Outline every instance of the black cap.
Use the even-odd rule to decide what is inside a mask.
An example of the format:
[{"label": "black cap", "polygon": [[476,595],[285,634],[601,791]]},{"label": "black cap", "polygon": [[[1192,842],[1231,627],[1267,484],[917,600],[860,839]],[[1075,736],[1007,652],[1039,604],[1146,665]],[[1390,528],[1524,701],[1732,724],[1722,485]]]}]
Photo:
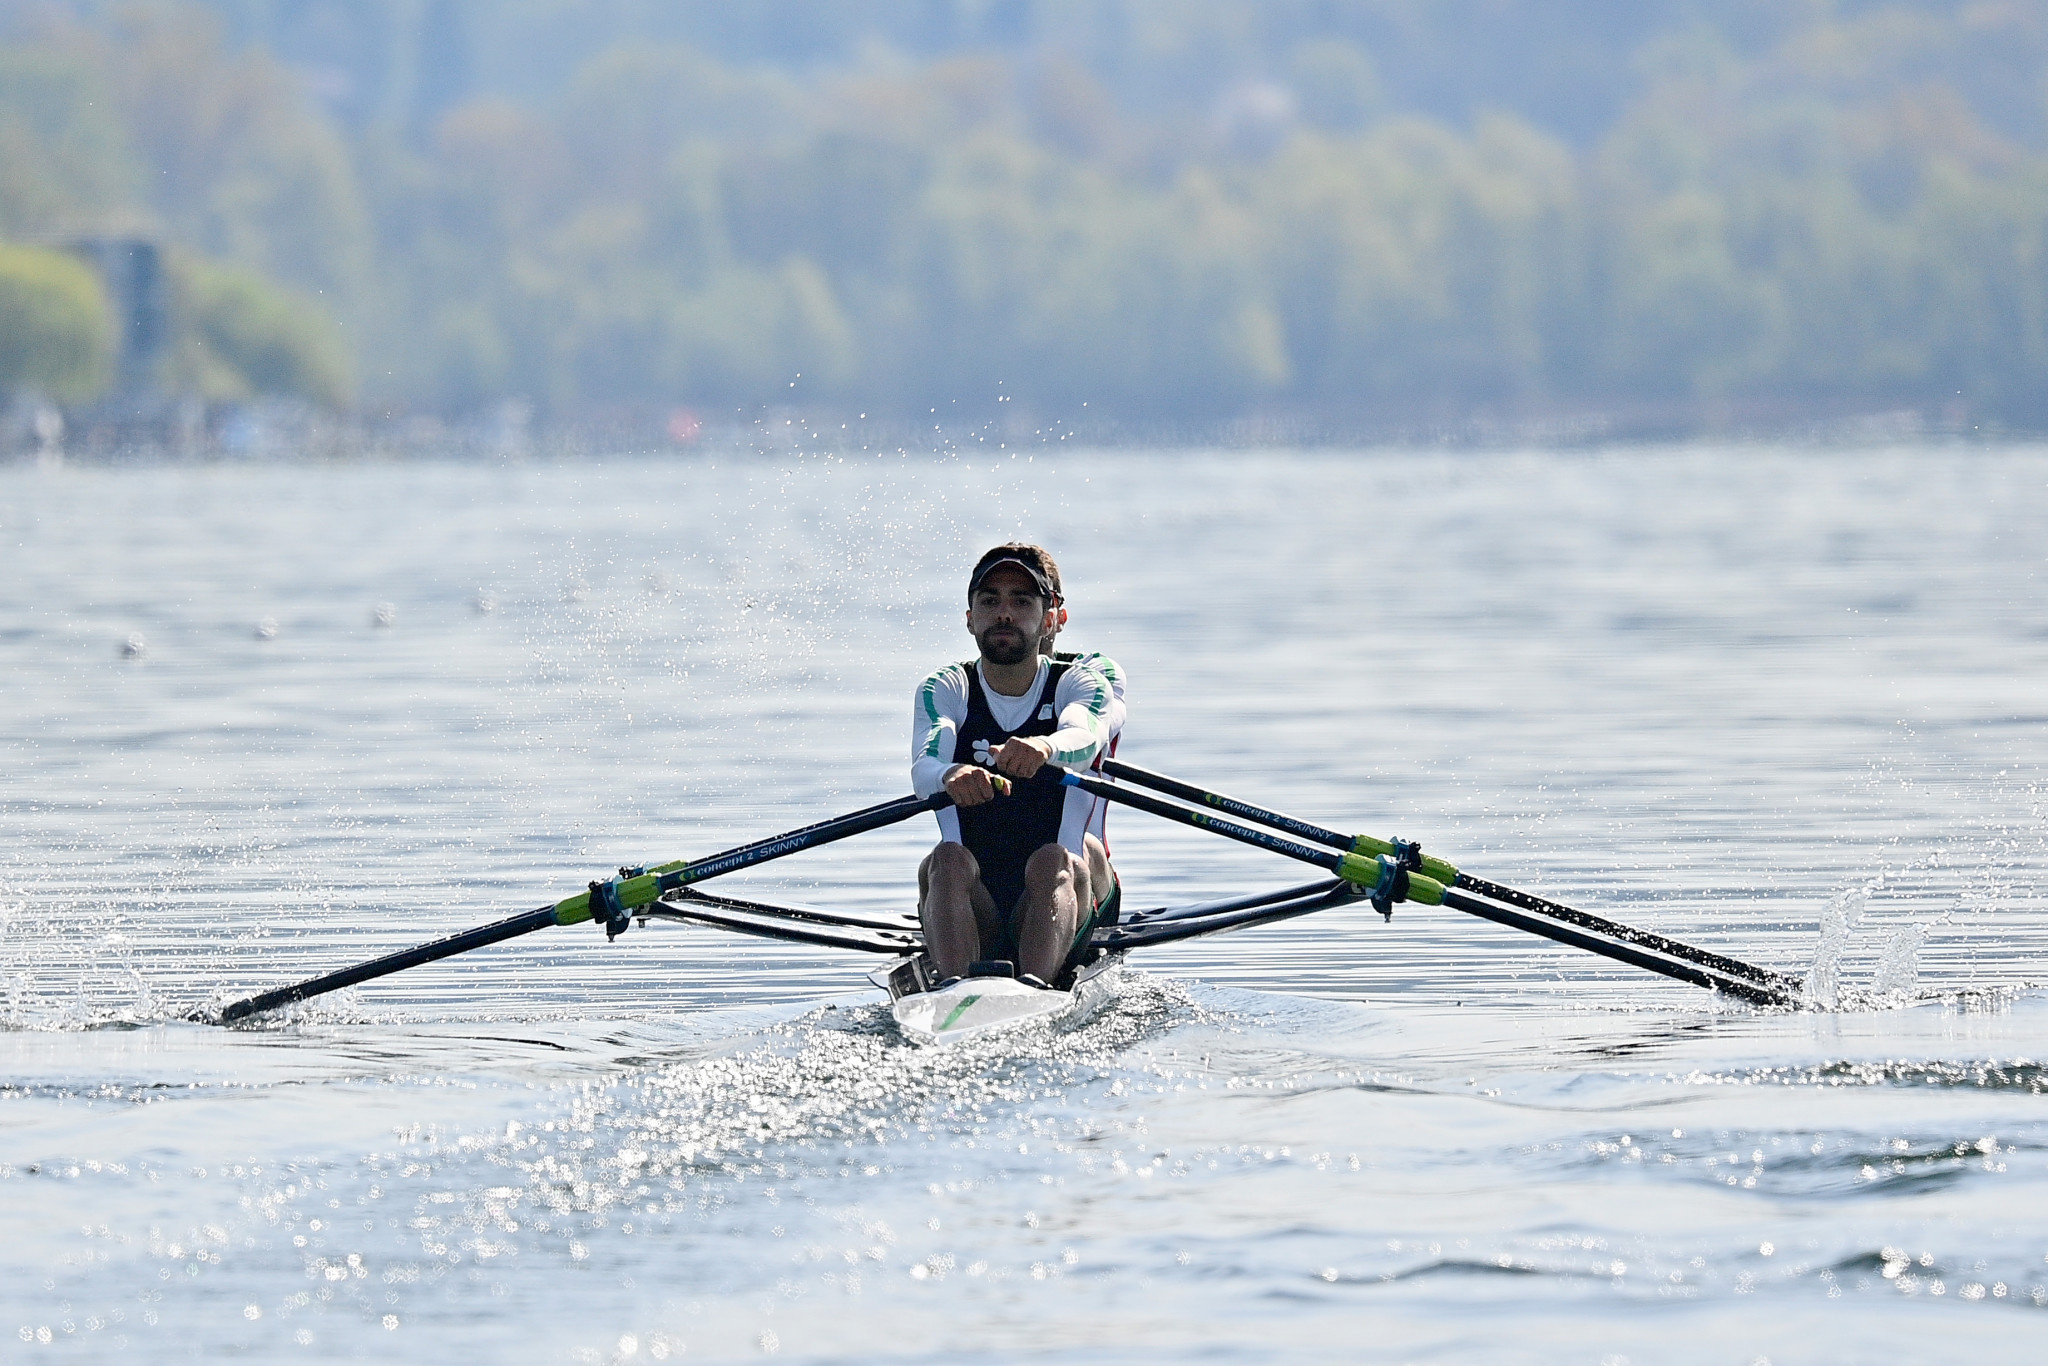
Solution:
[{"label": "black cap", "polygon": [[1062,598],[1041,567],[1003,547],[986,554],[973,570],[968,587],[968,594],[970,601],[988,576],[997,569],[1006,566],[1017,568],[1030,578],[1047,604],[1057,604]]}]

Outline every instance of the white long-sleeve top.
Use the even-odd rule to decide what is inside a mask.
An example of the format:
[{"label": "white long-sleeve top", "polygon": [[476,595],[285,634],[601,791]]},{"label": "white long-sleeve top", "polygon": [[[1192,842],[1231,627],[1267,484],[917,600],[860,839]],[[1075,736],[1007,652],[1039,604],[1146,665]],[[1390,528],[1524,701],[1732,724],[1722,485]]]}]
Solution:
[{"label": "white long-sleeve top", "polygon": [[[1051,761],[1072,768],[1086,768],[1108,747],[1124,715],[1120,671],[1086,659],[1074,661],[1061,677],[1051,702],[1058,728],[1047,738],[1052,746]],[[932,673],[914,693],[911,776],[914,792],[925,797],[942,790],[944,773],[962,758],[955,753],[958,734],[968,715],[969,684],[966,664],[950,664]],[[1050,661],[1041,657],[1038,672],[1023,694],[1012,697],[990,688],[984,672],[979,680],[993,719],[1007,731],[1025,725],[1044,687]],[[1099,800],[1069,788],[1061,829],[1061,843],[1077,854],[1083,853],[1083,838],[1095,821]],[[943,840],[959,842],[958,817],[949,809],[937,813]],[[1104,675],[1114,672],[1118,685]]]},{"label": "white long-sleeve top", "polygon": [[[1116,662],[1100,652],[1086,652],[1070,656],[1058,656],[1076,664],[1094,669],[1110,684],[1113,698],[1108,715],[1109,739],[1104,752],[1113,756],[1127,717],[1125,698],[1126,676]],[[1093,834],[1107,846],[1106,823],[1109,802],[1091,797],[1091,807],[1086,826],[1087,833]]]}]

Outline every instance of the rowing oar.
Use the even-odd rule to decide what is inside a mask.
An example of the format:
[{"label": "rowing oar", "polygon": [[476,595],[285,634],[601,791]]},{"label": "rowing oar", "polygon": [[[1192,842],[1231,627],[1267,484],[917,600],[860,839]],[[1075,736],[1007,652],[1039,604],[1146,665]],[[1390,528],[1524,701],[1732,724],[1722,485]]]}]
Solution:
[{"label": "rowing oar", "polygon": [[[1421,857],[1419,867],[1437,882],[1591,930],[1756,983],[1786,997],[1795,999],[1803,987],[1799,979],[1610,920],[1462,872],[1442,859]],[[1415,846],[1364,835],[1348,836],[1117,760],[1106,760],[1101,768],[1110,776],[1149,787],[1187,801],[1209,806],[1331,848],[1368,856],[1401,856],[1401,851]]]},{"label": "rowing oar", "polygon": [[[1798,998],[1799,982],[1783,975],[1501,887],[1496,890],[1524,903],[1536,902],[1547,909],[1539,917],[1463,894],[1461,888],[1492,897],[1494,884],[1467,878],[1443,860],[1423,855],[1413,843],[1341,835],[1116,761],[1105,761],[1104,771],[1193,801],[1200,800],[1329,846],[1321,850],[1075,772],[1061,772],[1059,782],[1091,794],[1321,867],[1365,890],[1384,915],[1402,899],[1443,906],[1694,984],[1765,1004],[1790,1004]],[[1579,931],[1574,925],[1608,936],[1614,943]]]},{"label": "rowing oar", "polygon": [[591,882],[587,891],[513,917],[290,986],[260,994],[228,1005],[214,1022],[197,1015],[194,1019],[225,1024],[268,1010],[549,927],[598,920],[612,939],[625,930],[634,910],[654,902],[665,892],[892,824],[953,804],[943,791],[928,798],[904,797],[763,840],[694,862],[678,861],[650,869],[622,869],[618,878]]}]

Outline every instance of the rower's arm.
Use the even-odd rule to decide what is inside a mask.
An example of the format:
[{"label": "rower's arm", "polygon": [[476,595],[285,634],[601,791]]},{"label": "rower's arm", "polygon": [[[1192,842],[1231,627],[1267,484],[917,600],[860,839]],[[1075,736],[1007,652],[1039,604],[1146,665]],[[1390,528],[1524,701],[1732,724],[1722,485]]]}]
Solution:
[{"label": "rower's arm", "polygon": [[1112,738],[1122,731],[1127,716],[1126,697],[1127,677],[1113,659],[1097,650],[1073,655],[1072,662],[1098,673],[1110,685],[1111,697],[1106,719],[1109,734]]},{"label": "rower's arm", "polygon": [[1051,762],[1070,767],[1087,767],[1107,745],[1112,734],[1111,715],[1114,697],[1110,683],[1094,668],[1076,665],[1062,676],[1055,699],[1060,728],[1047,738],[1052,744]]},{"label": "rower's arm", "polygon": [[967,681],[963,670],[955,664],[934,672],[916,690],[913,700],[913,722],[911,746],[911,775],[913,790],[918,796],[930,796],[944,789],[944,773],[953,766],[958,731],[967,714]]}]

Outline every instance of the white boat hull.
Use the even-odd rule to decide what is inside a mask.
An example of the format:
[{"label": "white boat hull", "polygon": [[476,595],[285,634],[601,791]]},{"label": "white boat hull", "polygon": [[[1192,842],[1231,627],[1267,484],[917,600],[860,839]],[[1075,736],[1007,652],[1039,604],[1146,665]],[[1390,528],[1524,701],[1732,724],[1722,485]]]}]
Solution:
[{"label": "white boat hull", "polygon": [[967,978],[945,988],[899,996],[891,1004],[892,1014],[904,1038],[919,1044],[950,1044],[981,1036],[1022,1029],[1037,1024],[1058,1028],[1077,1024],[1092,1016],[1113,994],[1114,973],[1094,972],[1077,981],[1071,992],[1031,987],[1008,977]]}]

